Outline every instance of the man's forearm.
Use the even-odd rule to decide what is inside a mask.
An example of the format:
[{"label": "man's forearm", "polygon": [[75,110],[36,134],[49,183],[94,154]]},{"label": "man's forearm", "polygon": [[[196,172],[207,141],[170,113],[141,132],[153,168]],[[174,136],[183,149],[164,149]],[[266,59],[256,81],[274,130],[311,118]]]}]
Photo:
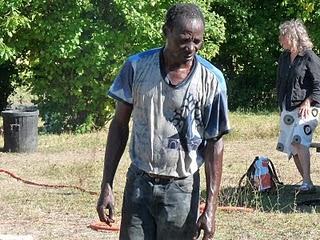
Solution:
[{"label": "man's forearm", "polygon": [[103,181],[102,179],[101,189],[104,189],[107,182],[112,187],[115,174],[117,167],[125,149],[128,138],[129,132],[128,126],[126,124],[125,126],[115,120],[112,120],[109,130],[106,148],[104,162]]},{"label": "man's forearm", "polygon": [[206,210],[212,213],[214,218],[214,216],[217,208],[218,196],[220,188],[222,173],[223,151],[224,146],[222,138],[215,142],[209,142],[206,147],[205,154],[205,164],[206,186],[207,193],[206,206]]}]

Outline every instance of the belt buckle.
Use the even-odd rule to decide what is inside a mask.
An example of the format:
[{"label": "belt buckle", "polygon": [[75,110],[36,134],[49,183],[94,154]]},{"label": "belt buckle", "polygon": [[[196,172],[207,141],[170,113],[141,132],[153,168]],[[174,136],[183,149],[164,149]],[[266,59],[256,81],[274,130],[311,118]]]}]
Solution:
[{"label": "belt buckle", "polygon": [[148,176],[152,179],[153,179],[154,182],[158,184],[159,182],[160,184],[161,180],[170,180],[170,178],[164,178],[166,177],[162,178],[160,178],[162,177],[155,174],[149,173],[147,173]]},{"label": "belt buckle", "polygon": [[156,183],[160,183],[160,180],[162,180],[158,177],[154,177],[156,178],[153,178],[155,182]]}]

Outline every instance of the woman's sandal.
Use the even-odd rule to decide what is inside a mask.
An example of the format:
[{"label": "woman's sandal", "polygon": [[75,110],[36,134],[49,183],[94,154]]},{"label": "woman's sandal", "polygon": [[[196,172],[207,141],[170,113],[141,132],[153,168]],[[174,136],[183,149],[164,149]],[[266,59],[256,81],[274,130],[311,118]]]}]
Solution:
[{"label": "woman's sandal", "polygon": [[309,183],[304,183],[296,189],[296,192],[299,193],[313,193],[317,190],[316,189],[313,184]]}]

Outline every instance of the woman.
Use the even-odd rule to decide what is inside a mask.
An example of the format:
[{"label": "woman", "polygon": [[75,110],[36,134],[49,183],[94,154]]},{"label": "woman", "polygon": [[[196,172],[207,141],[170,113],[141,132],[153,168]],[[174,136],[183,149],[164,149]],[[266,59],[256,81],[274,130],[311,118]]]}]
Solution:
[{"label": "woman", "polygon": [[312,135],[318,123],[318,115],[320,104],[320,61],[316,54],[312,50],[313,45],[309,37],[306,29],[303,23],[299,20],[292,20],[282,23],[279,28],[280,30],[279,40],[280,44],[284,50],[279,59],[277,74],[277,84],[278,104],[281,111],[280,134],[277,149],[288,154],[289,160],[292,156],[296,166],[303,180],[302,185],[296,189],[300,192],[309,192],[315,190],[310,174],[310,154],[309,147],[312,140]]}]

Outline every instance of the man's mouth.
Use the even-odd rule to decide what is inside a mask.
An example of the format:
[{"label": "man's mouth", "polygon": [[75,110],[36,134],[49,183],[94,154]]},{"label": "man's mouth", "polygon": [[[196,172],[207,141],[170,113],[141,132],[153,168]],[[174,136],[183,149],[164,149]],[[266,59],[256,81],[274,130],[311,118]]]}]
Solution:
[{"label": "man's mouth", "polygon": [[188,60],[189,60],[193,59],[194,55],[192,54],[188,54],[187,56],[186,54],[184,58]]}]

